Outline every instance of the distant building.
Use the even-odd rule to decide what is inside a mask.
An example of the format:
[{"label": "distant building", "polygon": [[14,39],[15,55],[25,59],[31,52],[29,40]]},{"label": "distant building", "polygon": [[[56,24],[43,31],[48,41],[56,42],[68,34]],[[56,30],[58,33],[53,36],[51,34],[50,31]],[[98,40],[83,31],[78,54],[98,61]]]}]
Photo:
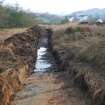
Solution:
[{"label": "distant building", "polygon": [[70,17],[69,20],[69,22],[73,22],[74,21],[74,17]]},{"label": "distant building", "polygon": [[81,15],[83,16],[80,16],[79,23],[82,24],[89,23],[89,17],[85,15]]},{"label": "distant building", "polygon": [[103,24],[105,22],[101,19],[97,19],[96,22],[98,24]]}]

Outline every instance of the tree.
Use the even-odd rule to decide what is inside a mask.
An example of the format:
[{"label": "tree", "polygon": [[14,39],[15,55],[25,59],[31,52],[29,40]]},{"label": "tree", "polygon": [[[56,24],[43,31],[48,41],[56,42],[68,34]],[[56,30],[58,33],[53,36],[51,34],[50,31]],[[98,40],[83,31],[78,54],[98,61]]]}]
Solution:
[{"label": "tree", "polygon": [[61,22],[61,24],[67,23],[69,21],[67,15]]}]

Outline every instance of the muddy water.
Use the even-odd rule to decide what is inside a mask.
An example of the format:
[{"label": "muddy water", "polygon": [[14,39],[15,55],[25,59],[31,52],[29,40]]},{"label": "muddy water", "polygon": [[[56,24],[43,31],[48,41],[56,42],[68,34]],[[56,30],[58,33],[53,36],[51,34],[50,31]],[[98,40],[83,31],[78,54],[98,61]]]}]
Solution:
[{"label": "muddy water", "polygon": [[56,65],[55,60],[52,54],[49,50],[48,48],[44,47],[41,46],[38,50],[37,53],[37,58],[34,72],[39,72],[43,73],[44,72],[53,71],[54,69],[54,72],[57,68],[57,63]]},{"label": "muddy water", "polygon": [[57,70],[57,65],[53,55],[51,51],[50,52],[49,44],[48,40],[49,40],[47,35],[43,37],[44,36],[42,36],[39,42],[39,44],[37,52],[37,58],[35,67],[34,72],[37,73],[39,72],[40,73],[48,72]]}]

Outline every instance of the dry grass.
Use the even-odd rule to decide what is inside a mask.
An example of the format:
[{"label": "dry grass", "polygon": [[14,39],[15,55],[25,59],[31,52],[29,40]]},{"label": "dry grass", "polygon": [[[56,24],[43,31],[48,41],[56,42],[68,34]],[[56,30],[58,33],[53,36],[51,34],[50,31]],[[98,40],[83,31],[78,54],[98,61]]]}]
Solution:
[{"label": "dry grass", "polygon": [[69,26],[68,28],[66,27],[62,29],[56,29],[52,38],[53,42],[53,47],[59,55],[63,63],[62,63],[69,71],[74,77],[76,82],[83,90],[83,88],[87,90],[92,98],[92,102],[96,105],[101,105],[104,103],[105,93],[104,89],[105,87],[105,48],[105,26],[87,25],[77,25],[73,26]]},{"label": "dry grass", "polygon": [[28,28],[12,28],[10,29],[0,29],[0,41],[3,41],[8,38],[17,33],[25,32],[24,31]]}]

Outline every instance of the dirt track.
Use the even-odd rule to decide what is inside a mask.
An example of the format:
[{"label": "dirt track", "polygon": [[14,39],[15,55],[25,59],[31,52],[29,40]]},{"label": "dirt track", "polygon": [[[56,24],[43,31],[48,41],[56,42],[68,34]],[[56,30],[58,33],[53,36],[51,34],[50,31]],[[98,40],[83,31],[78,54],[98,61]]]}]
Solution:
[{"label": "dirt track", "polygon": [[[15,105],[86,105],[85,98],[81,92],[76,88],[75,87],[70,79],[67,75],[68,74],[64,75],[66,74],[62,72],[60,73],[54,73],[56,74],[50,73],[45,73],[41,75],[38,74],[34,74],[29,77],[25,82],[25,85],[23,89],[19,92],[17,94],[13,103],[15,103]],[[69,78],[69,83],[65,84],[64,80],[68,80]]]}]

